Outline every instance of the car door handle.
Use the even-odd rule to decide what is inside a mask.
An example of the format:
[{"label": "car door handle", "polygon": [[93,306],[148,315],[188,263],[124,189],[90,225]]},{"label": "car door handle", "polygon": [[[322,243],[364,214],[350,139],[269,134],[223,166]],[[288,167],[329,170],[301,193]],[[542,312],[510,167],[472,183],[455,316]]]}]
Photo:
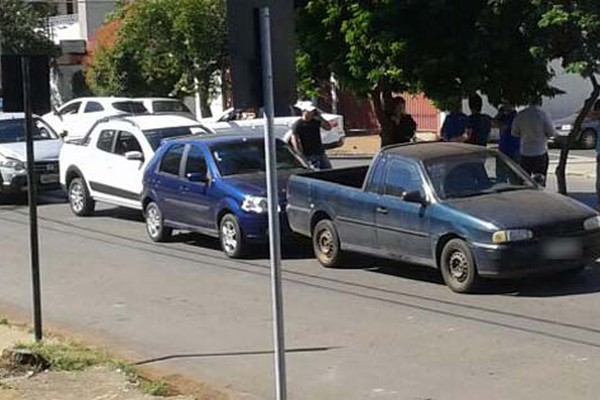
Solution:
[{"label": "car door handle", "polygon": [[179,187],[180,191],[187,192],[189,191],[189,187],[184,185],[183,185]]},{"label": "car door handle", "polygon": [[388,208],[384,207],[377,207],[376,210],[377,213],[382,214],[388,214]]}]

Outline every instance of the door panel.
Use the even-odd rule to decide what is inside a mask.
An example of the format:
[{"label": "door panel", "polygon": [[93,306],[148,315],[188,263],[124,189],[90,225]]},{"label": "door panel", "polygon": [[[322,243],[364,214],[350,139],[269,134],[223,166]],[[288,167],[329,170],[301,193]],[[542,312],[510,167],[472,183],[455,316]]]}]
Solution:
[{"label": "door panel", "polygon": [[183,213],[181,209],[182,198],[180,192],[180,185],[181,181],[180,172],[185,148],[185,144],[174,144],[163,153],[163,157],[158,167],[158,172],[156,176],[155,187],[158,198],[158,203],[163,213],[165,220],[179,224],[183,222]]},{"label": "door panel", "polygon": [[[203,230],[214,228],[216,222],[212,220],[212,210],[215,206],[216,200],[210,198],[209,193],[208,176],[207,165],[202,151],[197,145],[190,145],[186,153],[183,177],[180,182],[179,188],[181,201],[182,219],[185,224],[199,228]],[[191,174],[204,177],[206,180],[202,182],[194,182],[190,180]]]},{"label": "door panel", "polygon": [[379,195],[359,190],[346,192],[336,200],[337,212],[336,224],[342,245],[346,247],[369,253],[377,252],[377,248],[375,238],[376,233],[375,226],[375,208],[378,203]]}]

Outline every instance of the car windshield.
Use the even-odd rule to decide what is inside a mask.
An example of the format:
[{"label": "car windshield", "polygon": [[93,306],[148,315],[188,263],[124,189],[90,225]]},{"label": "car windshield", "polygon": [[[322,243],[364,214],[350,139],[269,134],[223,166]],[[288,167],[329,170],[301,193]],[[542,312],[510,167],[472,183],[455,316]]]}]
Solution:
[{"label": "car windshield", "polygon": [[424,164],[437,195],[442,199],[462,198],[511,191],[535,188],[535,184],[522,172],[518,168],[512,161],[508,161],[499,155],[491,152],[482,152],[482,153],[441,158],[428,161]]},{"label": "car windshield", "polygon": [[[7,143],[24,142],[26,139],[24,123],[24,119],[12,119],[8,120],[0,120],[0,143]],[[37,141],[57,139],[56,135],[46,126],[38,120],[34,122],[33,138]]]},{"label": "car windshield", "polygon": [[134,114],[139,114],[148,112],[144,105],[140,102],[130,101],[121,101],[119,102],[113,102],[112,105],[116,110]]},{"label": "car windshield", "polygon": [[166,128],[150,130],[143,131],[149,143],[153,150],[155,150],[162,144],[163,140],[178,137],[192,135],[200,135],[208,133],[202,126],[198,125],[196,126],[174,127],[170,128]]},{"label": "car windshield", "polygon": [[182,102],[178,101],[169,101],[154,101],[153,106],[154,112],[182,112],[191,113],[190,109]]},{"label": "car windshield", "polygon": [[[211,152],[220,172],[222,176],[230,176],[265,171],[266,165],[264,143],[262,140],[249,140],[243,139],[234,142],[222,143],[217,143],[211,146]],[[277,141],[276,150],[277,170],[288,170],[302,168],[306,168],[304,162],[292,152],[288,146],[281,141]]]}]

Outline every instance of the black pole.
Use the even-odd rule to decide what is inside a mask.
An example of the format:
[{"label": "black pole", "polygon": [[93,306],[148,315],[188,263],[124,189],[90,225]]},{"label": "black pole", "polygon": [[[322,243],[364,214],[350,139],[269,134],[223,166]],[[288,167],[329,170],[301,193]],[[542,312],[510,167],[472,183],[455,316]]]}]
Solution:
[{"label": "black pole", "polygon": [[39,256],[39,248],[37,218],[37,179],[35,167],[33,131],[33,117],[32,112],[31,89],[30,64],[31,58],[27,56],[22,56],[21,61],[25,117],[26,144],[27,162],[28,196],[30,227],[30,247],[33,290],[34,332],[36,342],[42,341],[42,329],[41,294],[40,279]]}]

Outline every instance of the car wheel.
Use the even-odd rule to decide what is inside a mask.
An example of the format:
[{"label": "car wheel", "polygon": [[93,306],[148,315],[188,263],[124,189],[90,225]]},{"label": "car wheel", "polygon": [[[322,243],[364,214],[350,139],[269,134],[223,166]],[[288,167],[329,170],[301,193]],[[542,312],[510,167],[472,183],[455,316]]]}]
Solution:
[{"label": "car wheel", "polygon": [[326,267],[337,267],[341,265],[343,253],[341,249],[339,237],[335,226],[331,220],[321,220],[314,226],[312,237],[313,245],[313,249],[316,257],[321,264]]},{"label": "car wheel", "polygon": [[164,218],[162,213],[158,205],[154,202],[150,202],[147,206],[145,210],[146,230],[150,238],[155,242],[162,242],[166,241],[171,238],[172,233],[172,229],[164,225]]},{"label": "car wheel", "polygon": [[446,244],[442,251],[440,265],[442,276],[447,286],[453,291],[459,293],[467,293],[473,290],[476,285],[478,278],[478,274],[473,256],[466,242],[459,239],[453,239]]},{"label": "car wheel", "polygon": [[219,237],[222,249],[229,258],[240,258],[245,254],[247,246],[243,233],[235,216],[231,214],[226,214],[221,220],[219,226]]},{"label": "car wheel", "polygon": [[78,216],[88,216],[94,213],[95,206],[95,202],[89,193],[84,178],[78,177],[72,180],[69,185],[68,195],[70,207],[73,213]]},{"label": "car wheel", "polygon": [[582,132],[582,133],[579,140],[580,147],[587,150],[596,148],[597,138],[597,132],[592,129],[587,129]]}]

